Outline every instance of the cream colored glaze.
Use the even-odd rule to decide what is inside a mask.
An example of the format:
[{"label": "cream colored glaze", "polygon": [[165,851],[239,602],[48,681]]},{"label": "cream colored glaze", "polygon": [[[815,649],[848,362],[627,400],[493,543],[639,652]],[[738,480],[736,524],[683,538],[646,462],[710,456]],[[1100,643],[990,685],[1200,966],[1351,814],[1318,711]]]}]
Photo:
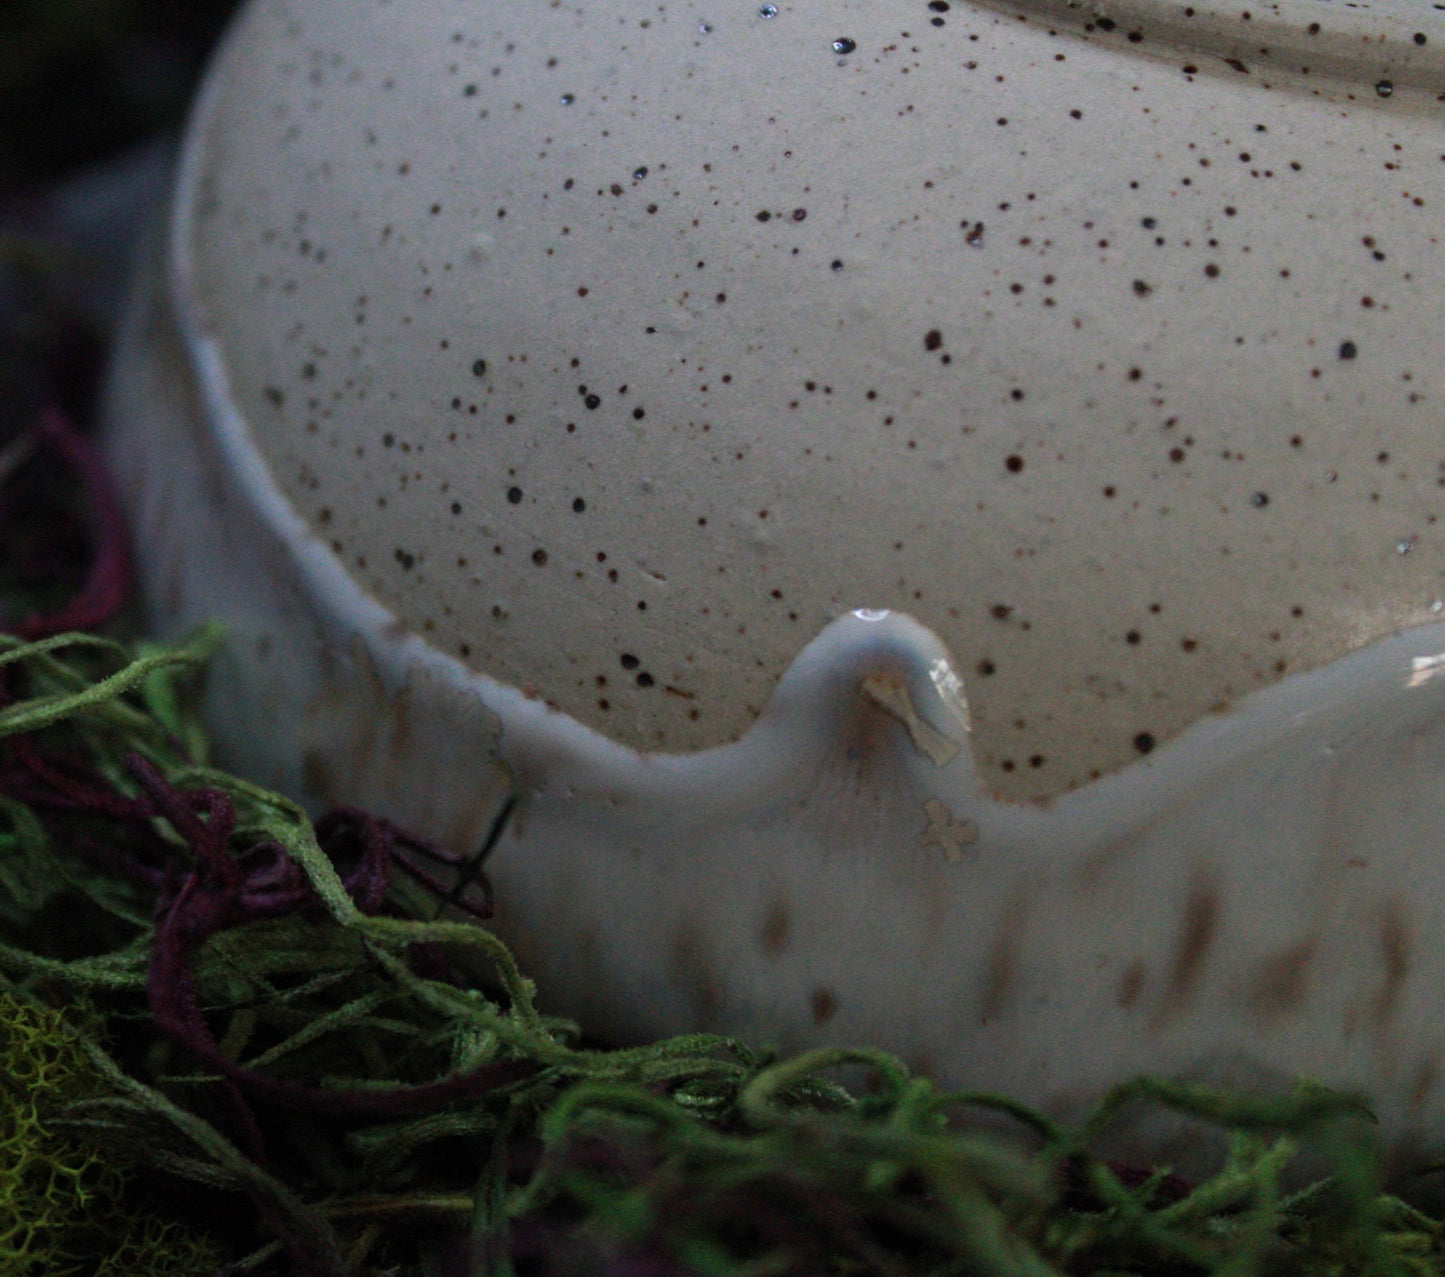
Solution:
[{"label": "cream colored glaze", "polygon": [[636,748],[683,752],[734,738],[745,729],[794,655],[827,621],[858,606],[903,608],[945,638],[969,686],[979,763],[991,787],[1013,798],[1047,798],[1114,768],[1237,696],[1431,617],[1441,585],[1442,211],[1445,142],[1436,100],[1409,85],[1441,74],[1445,40],[1399,5],[1348,14],[1308,4],[1259,13],[1337,69],[1363,29],[1379,36],[1345,81],[1262,62],[1233,70],[1245,24],[1167,5],[1124,8],[1113,31],[955,4],[786,3],[769,19],[747,4],[590,5],[259,2],[248,8],[214,73],[179,231],[242,411],[287,494],[361,584],[435,645]]},{"label": "cream colored glaze", "polygon": [[[286,502],[231,406],[217,349],[152,282],[133,313],[111,388],[112,452],[132,507],[152,615],[163,633],[219,617],[227,634],[210,701],[211,721],[226,762],[318,803],[364,803],[460,850],[475,849],[515,798],[487,865],[499,902],[496,928],[519,952],[548,1010],[580,1017],[592,1033],[626,1041],[706,1027],[789,1049],[863,1041],[897,1051],[945,1084],[1007,1091],[1074,1118],[1106,1088],[1140,1071],[1233,1083],[1283,1085],[1297,1074],[1369,1093],[1386,1145],[1403,1158],[1434,1151],[1445,1128],[1445,1033],[1437,1010],[1445,972],[1439,833],[1445,825],[1445,625],[1422,626],[1246,698],[1229,713],[1205,719],[1135,764],[1041,808],[989,799],[979,784],[948,655],[936,637],[898,613],[843,616],[806,647],[739,742],[688,756],[640,755],[427,646],[357,588]],[[1182,1147],[1158,1116],[1120,1137],[1131,1155],[1199,1163],[1208,1151],[1197,1135]]]},{"label": "cream colored glaze", "polygon": [[[1388,1143],[1402,1153],[1445,1132],[1440,829],[1445,826],[1445,625],[1412,623],[1433,616],[1436,385],[1431,122],[1408,94],[1351,102],[1352,85],[1198,69],[1123,30],[1062,33],[954,5],[918,35],[907,78],[871,61],[881,8],[845,8],[859,53],[812,67],[810,9],[714,17],[706,38],[666,14],[679,39],[657,70],[690,58],[714,111],[650,131],[649,175],[575,203],[607,212],[556,241],[543,234],[563,196],[489,150],[474,163],[388,135],[359,153],[342,144],[394,93],[411,125],[486,140],[445,107],[518,88],[515,129],[545,107],[512,72],[460,77],[480,51],[419,19],[380,38],[392,5],[265,4],[250,9],[209,81],[184,158],[170,262],[143,281],[110,388],[111,441],[158,630],[218,617],[227,627],[209,711],[223,758],[314,803],[361,802],[466,851],[510,811],[490,859],[502,931],[538,979],[545,1005],[620,1039],[713,1027],[781,1046],[876,1042],[953,1085],[1005,1088],[1065,1116],[1138,1071],[1239,1081],[1308,1076],[1370,1091]],[[793,371],[729,318],[778,307],[799,325],[798,347],[833,373],[793,412],[708,373],[714,428],[752,451],[713,463],[654,390],[679,385],[623,322],[652,286],[663,289],[665,351],[734,350],[755,394]],[[749,222],[748,184],[787,176],[728,158],[718,47],[751,76],[779,67],[785,22],[795,23],[787,128],[821,146],[806,220]],[[891,249],[929,235],[934,222],[887,224],[885,165],[902,217],[928,164],[940,205],[1053,172],[1016,224],[987,213],[982,248],[956,247],[951,274]],[[464,255],[448,256],[446,205],[380,242],[362,200],[416,213],[400,162],[435,190],[506,194],[536,252],[464,217]],[[605,31],[544,66],[561,7],[509,26],[534,84],[595,59],[591,92],[608,83]],[[600,181],[657,81],[602,122],[600,97],[557,154]],[[958,619],[888,579],[869,537],[902,519],[936,558],[889,550],[960,600]],[[842,100],[885,109],[904,81],[934,88],[869,135],[871,166],[827,148],[858,122],[819,115]],[[670,263],[706,236],[730,297],[693,308],[667,301]],[[677,174],[700,225],[646,213],[641,191],[675,165],[723,163],[715,196]],[[1368,55],[1418,81],[1429,60],[1395,18],[1353,10],[1340,21],[1393,32]],[[1238,689],[1260,644],[1313,668],[1205,713]],[[973,159],[958,175],[899,149],[919,117]],[[606,660],[614,711],[565,714],[582,658]],[[580,332],[611,398],[578,413],[565,364]],[[1194,396],[1184,459],[1169,463],[1153,397]],[[886,395],[902,402],[919,448],[890,450],[868,416]],[[980,76],[943,83],[929,51],[945,34],[977,52]],[[959,324],[923,359],[908,326],[949,305]],[[1062,782],[1131,756],[1131,729],[1156,732],[1157,750],[1068,793]],[[1005,588],[1044,607],[982,622],[966,609]],[[1062,751],[1037,773],[1002,770],[1015,737]],[[447,558],[477,550],[482,586],[445,594]],[[688,620],[690,606],[747,608],[748,633]],[[667,659],[699,674],[696,703],[662,691]],[[465,352],[440,319],[449,313],[503,348]],[[1107,606],[1143,608],[1138,645],[1119,640]],[[358,325],[345,278],[359,271],[380,281]],[[591,263],[588,299],[540,289]],[[838,236],[848,242],[823,286],[805,272]],[[818,615],[773,624],[790,592],[813,599]],[[776,539],[737,514],[765,495]],[[995,443],[1020,449],[1022,471],[986,467]],[[677,746],[740,737],[696,753],[638,751],[660,737]],[[1008,102],[1010,125],[977,123],[981,100]],[[462,422],[423,438],[466,386]],[[1278,640],[1253,628],[1304,599]],[[1201,238],[1212,234],[1220,276],[1197,273]],[[1241,119],[1266,126],[1230,164]],[[595,576],[599,528],[619,583]],[[978,310],[962,309],[973,286],[1004,291]],[[332,60],[348,39],[377,63]],[[1009,724],[1055,697],[1059,716]],[[1182,616],[1198,647],[1171,656]],[[322,41],[306,21],[351,17]],[[1167,1133],[1155,1127],[1133,1146],[1159,1153]],[[618,268],[646,240],[648,270]],[[704,502],[712,541],[689,529]],[[965,416],[976,433],[939,442]]]}]

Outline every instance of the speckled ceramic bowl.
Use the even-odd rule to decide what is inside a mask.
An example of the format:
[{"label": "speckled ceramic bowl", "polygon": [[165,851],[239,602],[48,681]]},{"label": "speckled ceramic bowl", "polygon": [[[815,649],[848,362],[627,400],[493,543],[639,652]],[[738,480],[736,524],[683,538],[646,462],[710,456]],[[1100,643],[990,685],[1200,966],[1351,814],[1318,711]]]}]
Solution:
[{"label": "speckled ceramic bowl", "polygon": [[993,8],[951,0],[538,4],[528,0],[258,0],[244,11],[210,74],[188,137],[165,258],[138,302],[111,398],[116,457],[133,500],[155,616],[169,628],[220,615],[231,631],[212,711],[231,759],[317,802],[368,802],[467,848],[519,797],[491,860],[502,925],[554,1006],[621,1035],[723,1027],[781,1043],[870,1039],[955,1082],[1008,1086],[1064,1112],[1139,1069],[1230,1079],[1311,1075],[1372,1090],[1392,1138],[1445,1134],[1441,1023],[1445,726],[1445,560],[1445,256],[1445,25],[1429,7],[1284,0],[1245,11],[1151,0]]}]

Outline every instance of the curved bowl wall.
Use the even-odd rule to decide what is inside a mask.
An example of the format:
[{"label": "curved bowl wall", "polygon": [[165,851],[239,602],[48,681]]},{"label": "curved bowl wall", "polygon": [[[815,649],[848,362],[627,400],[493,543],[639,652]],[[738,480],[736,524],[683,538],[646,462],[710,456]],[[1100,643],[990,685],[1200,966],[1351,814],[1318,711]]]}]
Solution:
[{"label": "curved bowl wall", "polygon": [[[447,597],[417,585],[420,558],[438,561],[481,530],[505,539],[508,509],[526,509],[495,458],[510,443],[452,459],[446,503],[483,509],[487,529],[412,512],[407,461],[390,505],[373,500],[378,469],[309,471],[306,437],[385,452],[367,432],[393,421],[416,448],[453,396],[429,327],[411,350],[353,347],[353,372],[373,390],[310,431],[301,384],[323,375],[266,344],[278,310],[250,309],[240,279],[267,274],[267,244],[237,263],[250,223],[235,190],[253,182],[258,204],[278,202],[234,105],[258,77],[308,48],[317,90],[370,75],[316,43],[314,5],[253,4],[212,73],[187,142],[171,233],[144,276],[115,365],[109,406],[111,448],[136,519],[136,539],[155,624],[164,632],[218,617],[228,625],[210,715],[227,760],[312,802],[370,805],[460,849],[475,846],[516,799],[491,861],[500,926],[557,1010],[624,1037],[700,1028],[764,1037],[789,1049],[820,1041],[872,1041],[953,1083],[1018,1091],[1064,1114],[1141,1070],[1240,1083],[1299,1075],[1369,1091],[1391,1140],[1402,1147],[1445,1130],[1437,1025],[1445,957],[1429,938],[1440,933],[1445,627],[1436,623],[1432,385],[1436,265],[1418,244],[1439,179],[1423,159],[1439,131],[1420,107],[1433,74],[1429,39],[1381,13],[1394,44],[1357,56],[1356,31],[1322,33],[1316,73],[1297,60],[1310,30],[1284,7],[1270,47],[1238,41],[1238,19],[1167,8],[1034,11],[1029,24],[964,7],[927,8],[1004,60],[1024,85],[1014,101],[1083,104],[1053,120],[1031,106],[1009,124],[961,131],[991,173],[1033,146],[1059,153],[1077,119],[1127,97],[1208,83],[1143,152],[1115,156],[1144,182],[1185,120],[1234,147],[1236,127],[1281,103],[1262,130],[1302,157],[1299,192],[1258,198],[1253,235],[1232,245],[1241,311],[1200,292],[1233,213],[1195,213],[1200,251],[1162,257],[1144,291],[1120,275],[1097,225],[1073,248],[1055,247],[1051,278],[1078,272],[1066,310],[1105,333],[1016,400],[1019,356],[1042,358],[1058,306],[1009,309],[968,331],[968,378],[921,394],[926,469],[871,443],[839,488],[826,470],[789,466],[726,478],[681,443],[624,501],[610,480],[583,504],[616,508],[625,551],[611,559],[640,572],[641,551],[624,539],[628,524],[677,548],[664,572],[655,552],[648,635],[656,635],[658,667],[688,646],[669,599],[706,599],[703,556],[678,530],[695,497],[742,507],[766,488],[796,537],[771,550],[752,523],[706,552],[805,597],[813,625],[755,612],[758,652],[740,638],[698,649],[690,697],[733,727],[674,728],[636,688],[617,732],[578,706],[565,673],[599,644],[618,683],[615,650],[637,624],[630,595],[612,620],[582,570],[534,588],[545,604],[519,639],[486,643],[486,618],[468,648],[419,619],[439,598],[459,614],[475,582]],[[850,262],[865,282],[843,309],[859,332],[836,336],[866,380],[906,399],[918,359],[937,372],[939,346],[895,353],[879,334],[926,318],[898,274]],[[860,473],[915,522],[930,491],[934,545],[894,590],[871,559],[878,505],[851,527]],[[938,493],[975,474],[983,446],[938,406],[960,396],[1005,451],[986,491],[998,513],[937,515]],[[1191,613],[1219,659],[1148,662],[1162,632],[1098,619],[1113,604]],[[1007,716],[1069,706],[1037,732],[1075,770],[1070,782],[1015,782]],[[1229,662],[1306,593],[1316,628],[1274,636],[1289,657],[1255,680]],[[1406,277],[1365,307],[1344,245],[1407,258]],[[349,490],[356,535],[401,536],[390,575],[358,566],[334,529]],[[1377,145],[1412,170],[1387,195],[1330,190]],[[528,406],[519,438],[552,422],[545,376],[508,375],[506,403]],[[734,202],[745,210],[716,231],[733,270],[728,306],[749,296],[738,226],[756,222],[750,191]],[[1015,568],[1020,527],[1051,509],[1069,529],[1040,539],[1052,572]],[[1190,444],[1142,406],[1188,384],[1199,409]],[[1139,515],[1101,522],[1093,506],[1108,474],[1129,473]],[[1224,536],[1245,566],[1197,572],[1160,567]],[[820,448],[872,430],[871,407],[801,429]],[[529,598],[536,553],[497,563],[484,588]],[[490,377],[498,337],[477,318],[466,377]],[[561,448],[526,481],[531,492],[592,463]],[[1185,381],[1137,389],[1128,361],[1141,349]],[[1095,173],[1062,173],[1044,197],[1087,205]],[[415,398],[386,393],[388,359],[414,356]],[[991,266],[1006,293],[1018,253],[1035,251],[1012,229]],[[853,188],[860,223],[875,216],[894,177]],[[1036,626],[991,602],[1018,576]],[[631,426],[593,439],[597,457],[647,443]],[[572,513],[538,515],[554,567]],[[1016,644],[1026,676],[998,692],[984,666],[1006,667]],[[756,343],[692,316],[741,358]],[[979,610],[977,621],[930,603],[941,590]],[[927,305],[963,305],[955,271]],[[1307,322],[1291,307],[1305,294],[1332,307]],[[1318,215],[1318,254],[1291,238]],[[879,44],[854,9],[855,49]],[[1163,285],[1202,253],[1199,280]],[[750,19],[754,26],[798,18],[805,7]]]}]

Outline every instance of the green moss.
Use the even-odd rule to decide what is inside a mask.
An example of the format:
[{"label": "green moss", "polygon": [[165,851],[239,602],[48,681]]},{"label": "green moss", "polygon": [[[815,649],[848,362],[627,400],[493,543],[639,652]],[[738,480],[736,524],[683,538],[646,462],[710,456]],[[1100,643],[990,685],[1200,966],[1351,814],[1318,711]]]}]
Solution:
[{"label": "green moss", "polygon": [[[0,1120],[0,1277],[201,1274],[221,1263],[206,1242],[136,1191],[155,1170],[214,1194],[229,1258],[247,1271],[397,1277],[620,1274],[695,1277],[992,1274],[1009,1277],[1367,1277],[1445,1277],[1445,1221],[1389,1192],[1364,1101],[1303,1082],[1286,1094],[1233,1095],[1146,1077],[1121,1084],[1077,1125],[1063,1125],[1005,1096],[944,1092],[877,1048],[831,1049],[779,1060],[772,1051],[705,1034],[609,1050],[555,1017],[499,938],[482,924],[437,918],[437,901],[400,873],[380,911],[362,908],[363,825],[314,826],[285,798],[202,764],[189,690],[213,637],[142,651],[74,634],[25,645],[0,635],[0,665],[11,699],[0,706]],[[1172,1113],[1223,1154],[1196,1182],[1101,1158],[1123,1110]],[[37,772],[19,763],[28,749],[50,761]],[[233,888],[232,915],[206,911]]]}]

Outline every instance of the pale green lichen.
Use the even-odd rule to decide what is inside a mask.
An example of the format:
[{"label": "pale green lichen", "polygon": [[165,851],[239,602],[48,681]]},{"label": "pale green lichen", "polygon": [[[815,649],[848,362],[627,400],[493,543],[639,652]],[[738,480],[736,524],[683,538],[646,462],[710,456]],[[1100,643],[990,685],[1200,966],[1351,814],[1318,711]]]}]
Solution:
[{"label": "pale green lichen", "polygon": [[126,1195],[130,1167],[65,1132],[65,1115],[76,1106],[112,1093],[81,1042],[100,1031],[96,1015],[80,1007],[58,1008],[32,1001],[9,989],[0,989],[0,1272],[9,1277],[178,1277],[215,1271],[220,1252],[204,1235],[135,1208]]}]

